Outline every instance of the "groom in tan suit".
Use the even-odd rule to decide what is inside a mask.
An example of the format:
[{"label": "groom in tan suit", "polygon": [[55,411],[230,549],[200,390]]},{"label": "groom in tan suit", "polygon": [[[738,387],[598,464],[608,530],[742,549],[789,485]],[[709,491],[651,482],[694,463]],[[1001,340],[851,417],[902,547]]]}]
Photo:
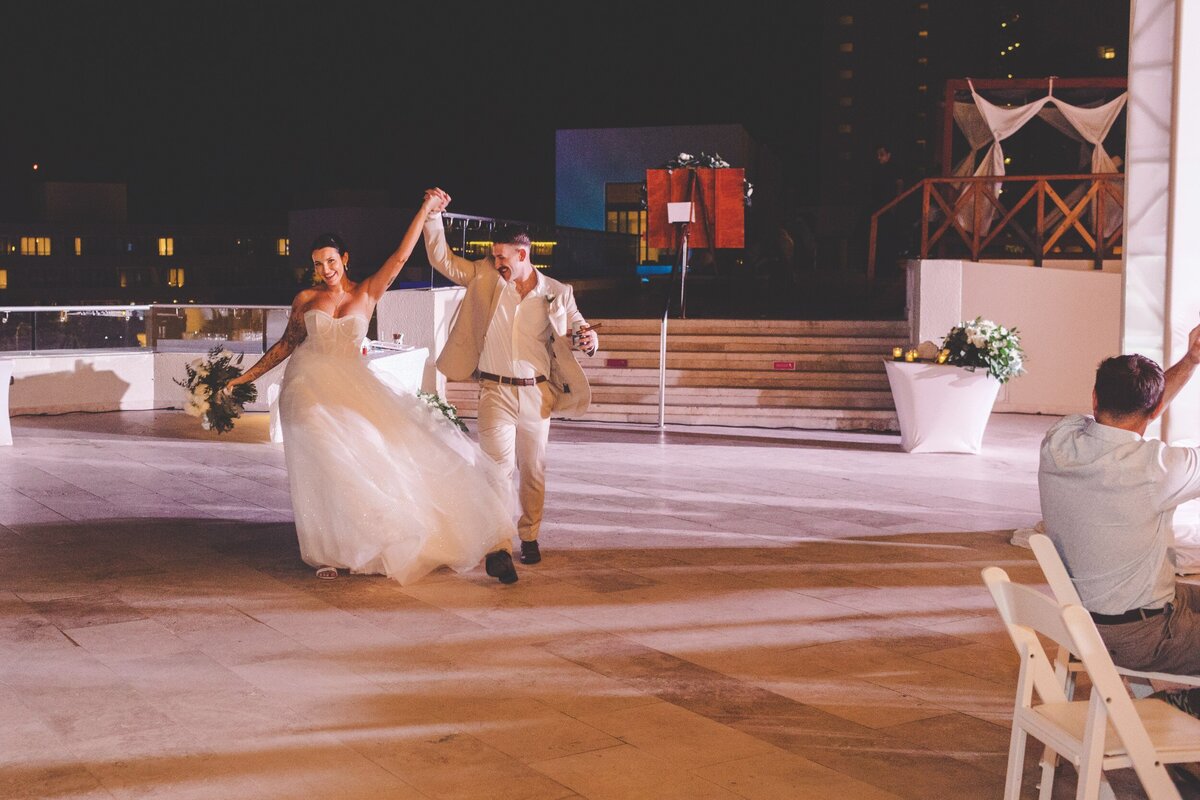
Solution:
[{"label": "groom in tan suit", "polygon": [[599,340],[577,308],[571,287],[540,274],[531,264],[529,232],[515,226],[496,229],[491,256],[475,262],[455,255],[446,242],[441,214],[451,198],[438,188],[428,191],[444,201],[430,213],[424,232],[428,260],[436,270],[467,289],[436,367],[451,380],[479,379],[478,427],[481,448],[511,475],[519,470],[521,562],[533,565],[541,560],[538,538],[544,505],[545,456],[550,416],[582,416],[590,403],[590,387],[572,352],[573,346],[592,356]]}]

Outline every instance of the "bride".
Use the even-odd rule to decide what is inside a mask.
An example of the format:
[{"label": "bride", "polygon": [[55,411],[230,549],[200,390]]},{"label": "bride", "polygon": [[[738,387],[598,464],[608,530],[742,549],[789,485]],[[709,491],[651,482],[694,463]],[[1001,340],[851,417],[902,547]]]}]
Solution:
[{"label": "bride", "polygon": [[359,348],[377,303],[397,277],[421,235],[424,222],[438,200],[428,195],[397,249],[375,273],[356,283],[348,277],[349,250],[337,235],[324,233],[312,245],[313,266],[323,283],[296,295],[285,334],[258,362],[226,387],[255,380],[291,355],[281,386],[280,416],[284,431],[286,463],[301,556],[322,577],[335,578],[340,567],[354,573],[384,574],[406,585],[443,564],[461,572],[474,568],[486,555],[486,573],[508,584],[518,580],[511,556],[511,541],[516,532],[512,519],[511,488],[497,465],[437,411],[415,395],[395,393],[366,367]]}]

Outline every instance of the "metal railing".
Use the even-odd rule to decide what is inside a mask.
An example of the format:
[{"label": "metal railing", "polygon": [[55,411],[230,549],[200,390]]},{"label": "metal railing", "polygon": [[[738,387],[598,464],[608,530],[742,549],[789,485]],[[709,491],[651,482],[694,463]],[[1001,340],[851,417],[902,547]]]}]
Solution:
[{"label": "metal railing", "polygon": [[[881,221],[891,227],[885,243],[918,254],[920,258],[968,258],[974,262],[986,257],[1030,261],[1039,268],[1047,260],[1088,260],[1101,270],[1104,260],[1119,254],[1123,235],[1124,175],[1115,173],[1018,176],[945,177],[923,179],[874,213],[871,218],[867,284],[873,286],[880,251]],[[920,199],[919,215],[912,213],[901,216],[898,208],[914,205]]]}]

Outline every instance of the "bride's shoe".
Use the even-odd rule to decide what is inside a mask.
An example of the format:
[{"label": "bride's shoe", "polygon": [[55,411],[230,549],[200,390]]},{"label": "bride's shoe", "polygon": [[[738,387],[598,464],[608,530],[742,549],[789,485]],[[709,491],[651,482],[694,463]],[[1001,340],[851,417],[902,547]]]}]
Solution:
[{"label": "bride's shoe", "polygon": [[338,576],[337,568],[325,566],[316,570],[316,578],[324,580],[335,580]]}]

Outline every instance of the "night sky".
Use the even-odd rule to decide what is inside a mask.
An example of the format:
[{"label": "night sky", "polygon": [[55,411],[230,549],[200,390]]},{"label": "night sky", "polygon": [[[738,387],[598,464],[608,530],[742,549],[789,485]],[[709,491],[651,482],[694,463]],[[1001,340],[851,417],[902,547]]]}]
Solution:
[{"label": "night sky", "polygon": [[385,190],[391,197],[419,199],[422,188],[435,182],[453,192],[457,211],[552,221],[554,196],[554,132],[556,128],[738,122],[779,155],[797,185],[816,173],[819,13],[816,2],[730,4],[725,12],[697,3],[546,2],[466,3],[185,3],[163,2],[6,3],[6,43],[0,52],[6,108],[0,179],[10,188],[30,179],[35,161],[44,180],[126,180],[132,221],[272,221],[336,188]]}]

